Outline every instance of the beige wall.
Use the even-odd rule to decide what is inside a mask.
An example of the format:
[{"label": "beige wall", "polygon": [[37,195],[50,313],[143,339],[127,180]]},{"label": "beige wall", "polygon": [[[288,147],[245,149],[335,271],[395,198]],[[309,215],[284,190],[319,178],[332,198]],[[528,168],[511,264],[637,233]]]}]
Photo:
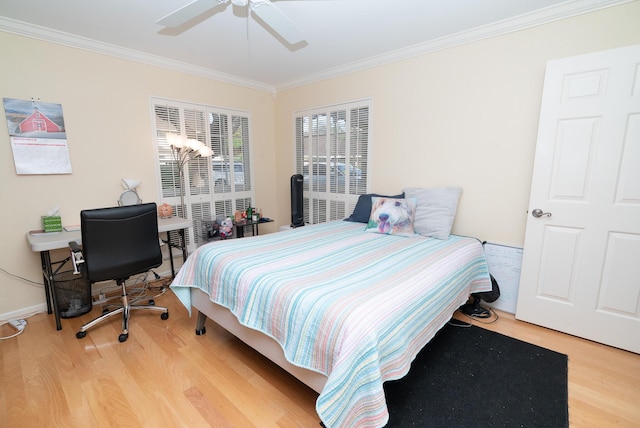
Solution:
[{"label": "beige wall", "polygon": [[[0,123],[0,189],[5,208],[0,215],[4,229],[0,268],[40,284],[39,259],[26,244],[25,231],[39,227],[39,216],[59,203],[64,224],[77,223],[80,209],[114,204],[121,190],[119,182],[122,177],[141,179],[140,193],[144,201],[158,201],[149,99],[153,96],[251,111],[257,204],[276,222],[269,231],[289,222],[289,176],[294,172],[292,113],[297,110],[369,97],[373,99],[372,160],[372,191],[396,192],[404,186],[458,185],[464,188],[454,232],[500,243],[522,245],[545,64],[547,60],[621,46],[640,43],[640,1],[622,6],[429,54],[420,57],[278,93],[275,102],[270,94],[0,32],[0,91],[3,98],[38,99],[63,105],[73,170],[71,175],[37,176],[16,176],[5,122]],[[43,289],[0,271],[0,316],[44,304]]]},{"label": "beige wall", "polygon": [[[291,112],[311,107],[371,97],[373,101],[372,164],[371,191],[396,194],[402,187],[452,185],[464,187],[453,232],[494,242],[521,246],[523,241],[545,66],[547,60],[640,43],[640,1],[630,4],[526,30],[428,54],[412,59],[278,93],[276,103],[277,183],[286,183],[293,168]],[[280,189],[278,207],[285,206],[289,199],[287,189]]]},{"label": "beige wall", "polygon": [[[5,206],[0,215],[4,226],[0,251],[0,267],[12,274],[40,283],[39,256],[31,251],[24,236],[26,231],[40,228],[40,216],[59,204],[64,224],[78,224],[81,209],[116,205],[121,190],[120,178],[134,178],[142,181],[139,192],[144,202],[159,202],[153,136],[151,128],[150,97],[160,97],[248,111],[252,113],[253,152],[257,176],[256,185],[257,202],[267,213],[274,212],[274,101],[271,93],[241,87],[196,77],[138,63],[0,32],[0,57],[4,63],[0,70],[0,93],[3,98],[32,99],[62,104],[73,172],[69,175],[48,175],[18,176],[15,172],[6,121],[0,120],[0,181],[2,200]],[[20,280],[0,271],[0,315],[39,305],[45,304],[43,288]],[[159,272],[170,270],[167,262]]]}]

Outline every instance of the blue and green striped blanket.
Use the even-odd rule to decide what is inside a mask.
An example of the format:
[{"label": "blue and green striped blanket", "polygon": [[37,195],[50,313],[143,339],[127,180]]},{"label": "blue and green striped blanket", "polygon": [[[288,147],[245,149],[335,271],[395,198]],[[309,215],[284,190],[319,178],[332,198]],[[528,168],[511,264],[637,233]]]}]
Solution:
[{"label": "blue and green striped blanket", "polygon": [[450,318],[455,309],[465,302],[470,293],[491,289],[488,271],[481,244],[475,239],[453,236],[445,241],[420,236],[406,237],[365,233],[363,224],[335,221],[262,236],[214,242],[198,248],[187,260],[170,287],[185,306],[191,310],[190,288],[195,287],[208,293],[212,301],[230,309],[242,324],[272,337],[280,343],[288,362],[327,375],[327,382],[316,403],[317,414],[327,427],[382,427],[389,421],[382,382],[400,378],[405,375],[418,352]]}]

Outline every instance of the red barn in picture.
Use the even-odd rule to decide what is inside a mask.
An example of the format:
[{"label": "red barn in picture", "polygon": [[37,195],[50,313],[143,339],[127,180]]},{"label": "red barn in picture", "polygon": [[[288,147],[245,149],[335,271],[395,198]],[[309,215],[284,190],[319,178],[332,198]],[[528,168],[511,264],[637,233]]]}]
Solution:
[{"label": "red barn in picture", "polygon": [[35,107],[34,111],[21,122],[20,121],[19,128],[21,133],[36,132],[62,132],[62,128],[50,119],[36,108]]}]

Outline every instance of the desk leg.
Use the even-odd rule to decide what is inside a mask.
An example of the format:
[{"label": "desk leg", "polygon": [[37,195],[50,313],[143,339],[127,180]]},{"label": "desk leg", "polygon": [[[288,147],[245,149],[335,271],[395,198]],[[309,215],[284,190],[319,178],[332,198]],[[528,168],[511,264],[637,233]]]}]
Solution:
[{"label": "desk leg", "polygon": [[185,230],[186,229],[181,229],[178,231],[180,238],[182,251],[183,263],[183,265],[185,261],[188,256],[186,245]]},{"label": "desk leg", "polygon": [[[183,265],[188,256],[187,252],[185,234],[185,229],[180,229],[178,230],[180,245],[178,246],[182,249]],[[174,263],[172,255],[172,251],[173,245],[171,241],[171,231],[167,231],[167,246],[168,244],[170,263],[171,267],[172,279],[175,278],[175,270]]]},{"label": "desk leg", "polygon": [[171,268],[172,279],[175,278],[175,271],[173,258],[172,253],[172,248],[173,246],[171,242],[171,236],[170,231],[166,231],[167,237],[167,242],[166,240],[168,247],[170,264]]},{"label": "desk leg", "polygon": [[56,327],[57,331],[62,329],[58,307],[54,287],[54,275],[51,263],[50,255],[49,251],[41,251],[41,260],[43,272],[45,291],[47,302],[47,309],[49,314],[53,310],[55,317]]},{"label": "desk leg", "polygon": [[52,270],[50,260],[50,256],[48,251],[40,251],[41,261],[41,265],[43,276],[43,281],[45,292],[47,307],[47,313],[50,314],[52,313],[52,307],[50,287],[49,285],[52,280]]}]

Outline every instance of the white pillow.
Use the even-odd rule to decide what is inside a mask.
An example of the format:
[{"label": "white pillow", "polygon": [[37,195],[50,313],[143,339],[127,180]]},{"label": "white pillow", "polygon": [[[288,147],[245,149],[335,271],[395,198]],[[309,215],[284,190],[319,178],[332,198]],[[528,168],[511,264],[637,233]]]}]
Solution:
[{"label": "white pillow", "polygon": [[450,235],[457,208],[459,199],[462,192],[462,188],[456,187],[441,187],[428,189],[422,188],[404,188],[405,198],[416,198],[417,202],[414,223],[414,227],[415,233],[443,240],[448,240]]}]

